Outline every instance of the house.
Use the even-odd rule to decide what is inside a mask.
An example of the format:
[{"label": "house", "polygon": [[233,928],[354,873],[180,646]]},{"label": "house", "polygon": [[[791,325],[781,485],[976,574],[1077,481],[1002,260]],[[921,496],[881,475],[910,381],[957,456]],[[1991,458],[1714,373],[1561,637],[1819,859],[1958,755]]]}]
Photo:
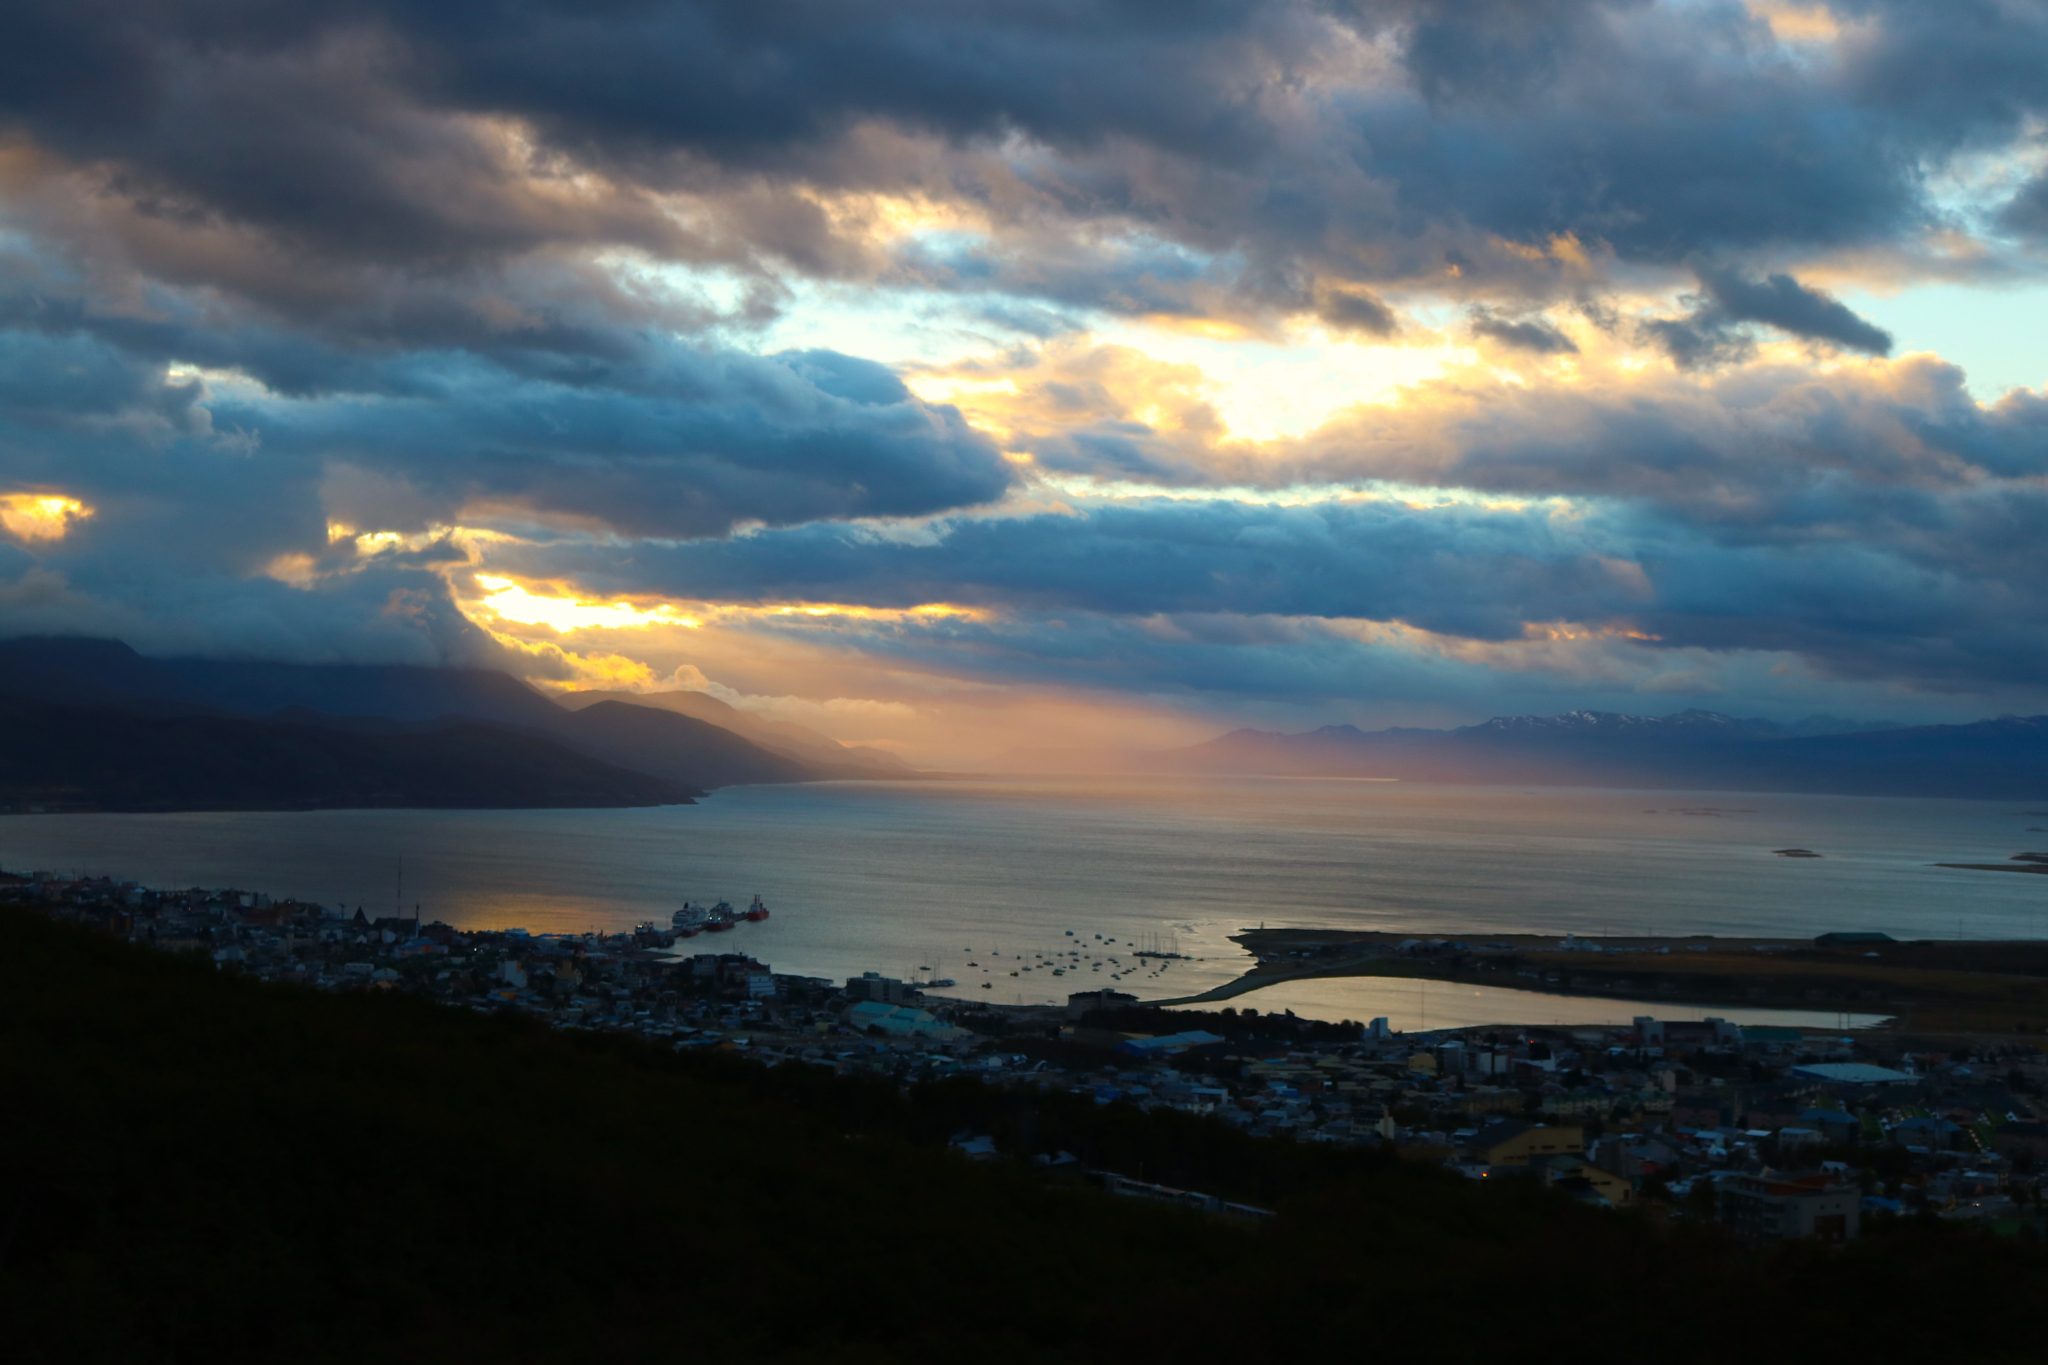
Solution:
[{"label": "house", "polygon": [[1583,1129],[1578,1125],[1547,1125],[1511,1120],[1487,1126],[1479,1131],[1472,1140],[1471,1149],[1476,1158],[1490,1168],[1528,1169],[1539,1158],[1584,1155]]},{"label": "house", "polygon": [[1789,1239],[1812,1239],[1824,1242],[1842,1242],[1855,1238],[1860,1226],[1860,1193],[1854,1186],[1834,1184],[1827,1176],[1793,1180],[1760,1176],[1736,1175],[1716,1182],[1717,1216],[1739,1239],[1755,1243]]},{"label": "house", "polygon": [[1818,1108],[1810,1108],[1801,1112],[1799,1119],[1800,1125],[1818,1130],[1826,1142],[1839,1143],[1854,1142],[1861,1130],[1861,1122],[1857,1116],[1842,1110]]}]

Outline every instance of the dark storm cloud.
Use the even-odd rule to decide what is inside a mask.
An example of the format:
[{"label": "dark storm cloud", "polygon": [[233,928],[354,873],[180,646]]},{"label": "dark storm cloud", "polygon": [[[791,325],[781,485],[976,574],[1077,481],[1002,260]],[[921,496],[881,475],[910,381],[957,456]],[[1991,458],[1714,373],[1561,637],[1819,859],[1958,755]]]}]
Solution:
[{"label": "dark storm cloud", "polygon": [[1375,336],[1389,336],[1398,329],[1398,318],[1385,303],[1365,292],[1353,289],[1336,289],[1327,293],[1318,305],[1318,313],[1325,321],[1342,330],[1360,332]]},{"label": "dark storm cloud", "polygon": [[[1806,536],[1754,537],[1616,502],[1568,514],[1378,503],[1293,508],[1174,501],[1092,507],[1076,515],[949,523],[935,536],[905,542],[824,526],[622,553],[568,543],[506,547],[492,561],[522,575],[566,575],[609,592],[650,592],[726,601],[839,600],[899,607],[941,600],[996,610],[996,622],[921,627],[912,644],[937,656],[959,638],[999,634],[1012,649],[1060,651],[1081,617],[1123,620],[1141,642],[1154,619],[1203,616],[1264,637],[1296,618],[1394,622],[1478,643],[1521,640],[1524,625],[1562,621],[1625,626],[1649,639],[1625,648],[1787,654],[1837,678],[1886,678],[1930,690],[2036,686],[2048,656],[2048,613],[2035,586],[2048,571],[2048,497],[2037,492],[1993,501],[1904,499],[1889,534],[1861,544],[1815,526]],[[2001,543],[1983,554],[1969,548],[1988,535]]]},{"label": "dark storm cloud", "polygon": [[[23,0],[0,26],[0,116],[131,209],[121,233],[162,272],[232,275],[232,242],[169,248],[161,237],[254,232],[284,256],[442,272],[567,243],[625,245],[672,258],[835,272],[883,269],[841,242],[815,204],[776,186],[894,189],[970,200],[997,214],[999,237],[1069,224],[1124,225],[1231,262],[1178,308],[1216,310],[1230,294],[1259,306],[1312,307],[1316,282],[1435,279],[1455,260],[1471,289],[1494,275],[1545,288],[1544,271],[1496,248],[1569,234],[1640,263],[1890,242],[1942,220],[1922,181],[1925,162],[2014,136],[2045,104],[2032,55],[2048,52],[2048,23],[2034,7],[1872,5],[1827,62],[1787,56],[1758,19],[1736,4],[1575,3],[1460,5],[1399,0],[1355,4],[919,3],[878,7],[796,0],[737,6],[671,1],[599,6],[555,0],[276,6],[191,0],[154,6]],[[1029,251],[948,260],[941,281],[1030,292],[1089,268],[1089,246],[1049,278]],[[708,217],[686,228],[647,197],[666,188],[709,196]],[[1104,287],[1096,306],[1146,308],[1157,302]],[[504,117],[533,130],[534,146],[507,144]],[[1379,44],[1391,66],[1366,61],[1357,42]]]},{"label": "dark storm cloud", "polygon": [[1013,473],[994,448],[951,409],[920,404],[885,367],[826,351],[763,357],[659,345],[635,362],[577,384],[546,383],[481,367],[443,364],[418,383],[423,395],[370,402],[346,399],[283,407],[218,400],[214,420],[259,431],[271,452],[380,472],[418,494],[411,522],[452,519],[466,504],[516,505],[536,517],[582,519],[628,535],[687,536],[724,534],[743,521],[777,525],[816,519],[919,515],[994,500],[1010,486]]},{"label": "dark storm cloud", "polygon": [[[1182,500],[1083,506],[1078,514],[959,520],[905,540],[821,525],[685,547],[589,547],[568,543],[507,549],[513,572],[569,576],[608,590],[739,601],[838,600],[901,606],[944,600],[996,609],[1002,620],[957,630],[993,632],[1025,655],[1034,640],[1056,655],[1076,613],[1130,622],[1202,614],[1254,622],[1306,617],[1397,621],[1450,637],[1512,641],[1528,621],[1620,622],[1655,640],[1621,648],[1795,657],[1823,675],[1938,690],[2035,687],[2048,660],[2048,492],[2048,399],[2020,390],[1989,406],[1974,401],[1955,367],[1920,359],[1822,378],[1798,369],[1738,372],[1711,386],[1677,378],[1619,395],[1505,385],[1435,407],[1425,389],[1412,405],[1332,428],[1295,450],[1176,466],[1177,449],[1138,426],[1100,424],[1064,438],[1067,461],[1107,476],[1287,484],[1348,477],[1491,491],[1534,502],[1487,507],[1385,501],[1296,507]],[[902,645],[942,655],[960,635]]]},{"label": "dark storm cloud", "polygon": [[1508,318],[1482,307],[1474,310],[1470,316],[1470,325],[1473,332],[1510,347],[1538,354],[1563,354],[1576,353],[1579,347],[1567,336],[1542,318]]},{"label": "dark storm cloud", "polygon": [[2029,182],[2001,208],[1999,215],[2000,225],[2010,231],[2042,241],[2048,241],[2048,172],[2044,172]]},{"label": "dark storm cloud", "polygon": [[1647,327],[1681,366],[1697,367],[1745,355],[1750,341],[1739,329],[1742,324],[1763,324],[1796,336],[1874,355],[1890,354],[1892,335],[1869,323],[1827,294],[1807,288],[1787,274],[1775,274],[1756,280],[1723,268],[1703,268],[1697,274],[1703,292],[1693,310],[1682,318],[1651,321]]},{"label": "dark storm cloud", "polygon": [[1009,607],[1040,613],[1079,610],[1128,615],[1174,612],[1399,619],[1427,629],[1484,639],[1516,635],[1522,621],[1567,601],[1604,616],[1632,602],[1633,582],[1582,541],[1536,517],[1452,509],[1421,515],[1391,502],[1278,508],[1224,502],[1164,502],[1092,507],[1078,514],[954,521],[937,542],[908,543],[822,526],[679,546],[582,550],[566,546],[506,551],[503,563],[521,570],[565,569],[596,586],[744,601],[823,600],[906,607],[931,601]]},{"label": "dark storm cloud", "polygon": [[[192,475],[191,500],[203,504],[204,446],[167,452],[152,445],[152,434],[210,433],[233,449],[259,452],[242,463],[253,471],[291,470],[310,485],[339,465],[371,470],[414,495],[381,508],[402,529],[453,518],[468,503],[485,500],[637,534],[720,535],[741,522],[784,524],[817,518],[918,515],[993,500],[1013,481],[1009,464],[952,409],[921,404],[886,367],[823,350],[763,357],[642,337],[634,353],[561,376],[514,370],[465,353],[416,353],[360,367],[338,394],[288,401],[222,391],[198,408],[199,384],[163,380],[162,361],[185,351],[150,329],[92,327],[80,313],[45,310],[43,330],[0,332],[0,418],[21,433],[3,469],[58,484],[85,471],[94,496],[118,496],[126,480]],[[264,374],[268,338],[215,333],[198,353]]]}]

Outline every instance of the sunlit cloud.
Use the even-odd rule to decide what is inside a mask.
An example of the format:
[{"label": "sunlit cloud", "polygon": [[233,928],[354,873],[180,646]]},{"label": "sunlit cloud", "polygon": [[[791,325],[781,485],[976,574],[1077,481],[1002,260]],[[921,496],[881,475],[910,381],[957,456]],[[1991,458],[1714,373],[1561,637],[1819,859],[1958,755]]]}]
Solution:
[{"label": "sunlit cloud", "polygon": [[657,627],[698,628],[703,623],[666,602],[648,604],[622,599],[605,600],[586,597],[563,585],[531,585],[498,575],[476,574],[475,581],[486,592],[473,604],[488,616],[525,625],[541,625],[563,634],[591,630],[647,629]]},{"label": "sunlit cloud", "polygon": [[1767,24],[1772,35],[1781,42],[1795,44],[1825,44],[1839,40],[1843,32],[1843,21],[1825,5],[1789,3],[1785,0],[1750,0],[1749,9]]},{"label": "sunlit cloud", "polygon": [[76,524],[94,515],[94,509],[78,498],[57,494],[15,492],[0,495],[0,530],[19,541],[30,542],[58,541],[66,537]]},{"label": "sunlit cloud", "polygon": [[591,632],[652,631],[671,629],[694,631],[714,624],[728,627],[757,623],[787,625],[855,623],[889,625],[989,620],[993,614],[988,609],[941,602],[888,607],[847,602],[775,601],[752,603],[714,602],[683,604],[664,599],[591,596],[567,582],[520,579],[497,573],[477,572],[472,579],[482,591],[461,604],[486,626],[509,624],[542,627],[565,637]]}]

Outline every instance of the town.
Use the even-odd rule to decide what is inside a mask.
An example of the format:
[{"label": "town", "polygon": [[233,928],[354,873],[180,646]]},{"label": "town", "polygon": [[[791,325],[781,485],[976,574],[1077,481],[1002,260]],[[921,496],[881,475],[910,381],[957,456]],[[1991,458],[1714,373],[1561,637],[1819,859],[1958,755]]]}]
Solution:
[{"label": "town", "polygon": [[[802,1066],[911,1084],[952,1078],[1196,1115],[1263,1139],[1379,1148],[1481,1181],[1533,1180],[1583,1202],[1675,1221],[1719,1221],[1744,1241],[1855,1239],[1873,1218],[1967,1220],[1995,1232],[2040,1234],[2048,1129],[2048,1056],[2029,1044],[1920,1042],[1885,1029],[1843,1032],[1643,1017],[1626,1026],[1504,1027],[1396,1033],[1385,1020],[1335,1024],[1248,1009],[1162,1010],[1113,989],[1074,993],[1063,1008],[941,999],[873,971],[841,982],[782,973],[740,952],[677,955],[659,932],[560,934],[460,930],[411,915],[374,916],[238,890],[158,890],[119,880],[0,873],[0,901],[158,950],[209,960],[219,971],[336,992],[399,992],[470,1010],[531,1015],[558,1029],[619,1031],[680,1051],[713,1050],[767,1066]],[[1110,1192],[1255,1219],[1265,1210],[1105,1172],[1090,1173]],[[1020,1160],[1054,1171],[1075,1160],[1063,1152],[1002,1151],[991,1136],[963,1131],[952,1144],[966,1160]]]}]

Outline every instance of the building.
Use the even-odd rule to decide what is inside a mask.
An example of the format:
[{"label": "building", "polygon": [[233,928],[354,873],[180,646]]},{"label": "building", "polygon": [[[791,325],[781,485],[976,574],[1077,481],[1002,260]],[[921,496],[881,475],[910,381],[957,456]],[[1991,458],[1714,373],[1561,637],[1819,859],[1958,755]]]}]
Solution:
[{"label": "building", "polygon": [[967,1036],[967,1031],[948,1025],[927,1011],[905,1006],[893,1006],[880,1001],[863,1001],[848,1008],[842,1017],[848,1026],[858,1031],[876,1030],[891,1037],[916,1038],[938,1041],[949,1041]]},{"label": "building", "polygon": [[874,1001],[892,1005],[906,1004],[921,997],[918,992],[900,980],[884,977],[872,970],[847,981],[845,992],[849,999],[856,1001]]},{"label": "building", "polygon": [[1221,1036],[1199,1030],[1193,1030],[1163,1036],[1127,1038],[1118,1044],[1117,1050],[1123,1054],[1144,1058],[1173,1056],[1197,1047],[1212,1046],[1226,1041]]},{"label": "building", "polygon": [[1627,1178],[1594,1165],[1577,1156],[1562,1155],[1536,1158],[1534,1166],[1546,1187],[1558,1189],[1584,1202],[1619,1208],[1631,1207],[1636,1199],[1633,1183]]},{"label": "building", "polygon": [[1065,1017],[1070,1020],[1079,1020],[1092,1011],[1112,1010],[1136,1006],[1140,1002],[1136,995],[1109,989],[1102,989],[1069,994],[1065,1009]]},{"label": "building", "polygon": [[1859,1232],[1860,1193],[1854,1186],[1833,1184],[1823,1177],[1794,1180],[1735,1175],[1721,1180],[1716,1185],[1717,1216],[1742,1240],[1756,1242],[1790,1239],[1812,1239],[1824,1242],[1843,1242],[1854,1238]]},{"label": "building", "polygon": [[1830,1084],[1863,1086],[1878,1085],[1915,1084],[1921,1079],[1913,1074],[1857,1061],[1840,1063],[1816,1063],[1793,1066],[1785,1074],[1795,1079],[1818,1081]]},{"label": "building", "polygon": [[1490,1168],[1527,1169],[1539,1159],[1567,1156],[1579,1157],[1584,1153],[1583,1129],[1578,1125],[1545,1125],[1512,1120],[1482,1128],[1472,1140],[1472,1150],[1476,1158]]}]

